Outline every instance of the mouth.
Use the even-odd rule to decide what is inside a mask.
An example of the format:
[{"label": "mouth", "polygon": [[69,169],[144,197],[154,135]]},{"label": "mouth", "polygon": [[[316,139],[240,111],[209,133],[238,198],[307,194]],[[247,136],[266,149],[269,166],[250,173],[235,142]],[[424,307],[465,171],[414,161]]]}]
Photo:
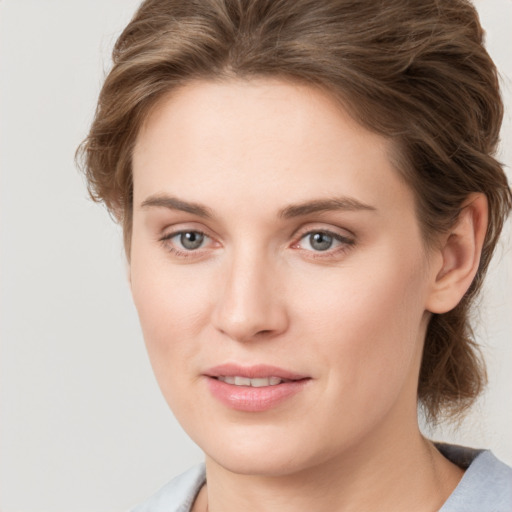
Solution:
[{"label": "mouth", "polygon": [[253,387],[257,387],[275,386],[280,384],[284,382],[292,382],[288,379],[283,379],[279,377],[274,376],[261,378],[251,378],[240,376],[219,376],[214,378],[225,383],[237,386]]},{"label": "mouth", "polygon": [[233,364],[227,364],[212,368],[203,374],[207,379],[208,387],[212,396],[229,408],[245,412],[262,412],[276,407],[289,400],[306,388],[306,384],[313,379],[308,376],[295,373],[275,366],[261,365],[246,367]]},{"label": "mouth", "polygon": [[227,363],[210,368],[203,373],[207,376],[218,379],[230,384],[250,386],[254,382],[256,388],[265,379],[265,385],[275,385],[279,384],[278,379],[283,382],[301,380],[309,377],[309,376],[275,366],[263,364],[247,366],[233,363]]}]

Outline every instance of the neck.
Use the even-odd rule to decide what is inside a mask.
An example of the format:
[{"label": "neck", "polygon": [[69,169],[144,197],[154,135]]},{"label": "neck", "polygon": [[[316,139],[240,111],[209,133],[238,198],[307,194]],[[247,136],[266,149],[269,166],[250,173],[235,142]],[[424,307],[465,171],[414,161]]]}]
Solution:
[{"label": "neck", "polygon": [[331,458],[311,467],[276,476],[235,474],[209,458],[206,459],[208,487],[204,489],[197,504],[203,503],[200,508],[193,509],[204,511],[208,502],[208,512],[237,512],[241,510],[256,510],[263,512],[291,512],[317,510],[328,512],[347,512],[364,510],[368,512],[385,510],[404,511],[438,510],[454,489],[462,476],[462,470],[444,458],[431,443],[425,440],[418,429],[409,436],[400,435],[396,440],[377,447],[374,440],[370,440],[365,446],[347,450],[340,456]]}]

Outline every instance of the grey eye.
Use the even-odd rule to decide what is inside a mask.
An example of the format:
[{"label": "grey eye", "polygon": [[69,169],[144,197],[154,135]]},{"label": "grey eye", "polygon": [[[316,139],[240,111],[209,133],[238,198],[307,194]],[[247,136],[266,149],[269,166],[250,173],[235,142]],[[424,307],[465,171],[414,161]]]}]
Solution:
[{"label": "grey eye", "polygon": [[200,248],[204,240],[205,235],[199,232],[195,231],[191,231],[189,232],[183,232],[179,234],[179,239],[180,243],[185,249],[190,250],[194,250]]},{"label": "grey eye", "polygon": [[330,249],[333,244],[334,240],[332,236],[324,232],[315,232],[308,235],[310,245],[312,249],[319,251],[324,251]]}]

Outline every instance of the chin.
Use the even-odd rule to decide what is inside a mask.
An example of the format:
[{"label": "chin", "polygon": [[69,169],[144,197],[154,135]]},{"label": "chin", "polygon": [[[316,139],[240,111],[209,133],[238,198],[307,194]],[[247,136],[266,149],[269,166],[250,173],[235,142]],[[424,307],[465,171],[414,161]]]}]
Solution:
[{"label": "chin", "polygon": [[293,455],[279,454],[263,454],[261,449],[257,454],[250,454],[237,452],[225,453],[219,453],[216,449],[216,453],[212,455],[207,454],[207,457],[226,470],[239,475],[247,475],[265,477],[280,477],[294,474],[308,467],[308,465],[300,462]]},{"label": "chin", "polygon": [[264,428],[236,435],[233,433],[208,439],[203,438],[196,441],[205,453],[206,457],[230,472],[242,475],[249,475],[273,477],[290,475],[306,469],[319,463],[318,453],[314,456],[315,451],[311,450],[309,455],[305,450],[306,446],[311,449],[312,445],[307,440],[294,437],[290,432],[271,432]]}]

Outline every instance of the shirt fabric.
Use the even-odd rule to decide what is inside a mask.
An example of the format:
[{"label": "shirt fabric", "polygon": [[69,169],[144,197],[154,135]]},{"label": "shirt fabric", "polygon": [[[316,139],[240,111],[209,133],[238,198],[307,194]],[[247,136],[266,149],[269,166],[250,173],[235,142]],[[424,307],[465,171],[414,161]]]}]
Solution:
[{"label": "shirt fabric", "polygon": [[[445,444],[435,444],[440,452],[447,458],[460,467],[465,470],[465,474],[451,495],[438,512],[512,512],[512,468],[500,461],[488,450],[477,450],[460,446]],[[206,481],[205,466],[201,464],[180,475],[172,480],[149,499],[135,508],[131,512],[189,512],[199,491]]]}]

